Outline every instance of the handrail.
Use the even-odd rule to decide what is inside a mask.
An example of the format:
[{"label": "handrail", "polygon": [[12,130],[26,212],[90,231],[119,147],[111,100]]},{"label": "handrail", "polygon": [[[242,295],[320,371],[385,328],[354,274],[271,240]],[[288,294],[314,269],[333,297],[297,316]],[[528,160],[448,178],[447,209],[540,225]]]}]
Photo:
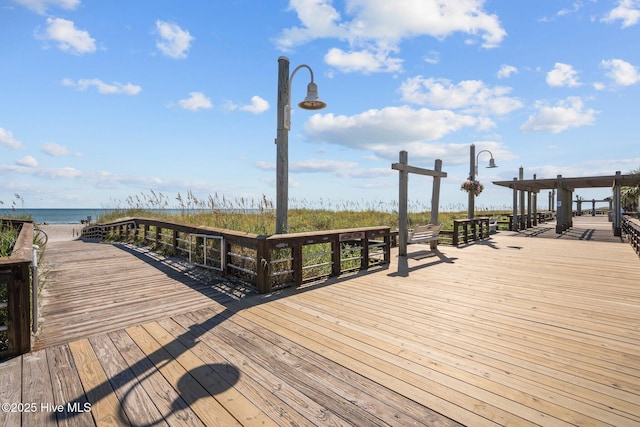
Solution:
[{"label": "handrail", "polygon": [[189,235],[221,237],[221,257],[225,260],[221,268],[226,273],[238,277],[255,285],[259,292],[266,293],[279,288],[295,285],[322,277],[334,276],[356,269],[362,270],[390,263],[390,227],[366,227],[336,230],[274,235],[270,236],[188,224],[163,219],[143,218],[125,218],[108,224],[93,224],[82,229],[82,237],[89,238],[129,239],[140,244],[149,244],[173,256],[181,256],[189,250]]},{"label": "handrail", "polygon": [[490,237],[490,217],[477,217],[470,219],[461,219],[453,221],[453,226],[452,245],[457,247],[460,243],[460,232],[462,232],[462,241],[464,244],[468,244],[470,240],[473,241],[482,240]]},{"label": "handrail", "polygon": [[34,225],[29,221],[9,219],[2,219],[2,224],[10,222],[12,227],[19,227],[20,231],[10,256],[0,258],[0,286],[6,286],[6,304],[3,304],[7,314],[7,324],[1,326],[6,326],[2,332],[6,337],[6,347],[0,341],[0,358],[22,354],[30,351],[31,345],[30,321],[31,317],[30,290],[30,279],[29,268],[32,264]]},{"label": "handrail", "polygon": [[622,215],[622,228],[623,232],[627,235],[629,241],[636,253],[640,256],[640,220],[639,220],[628,215]]}]

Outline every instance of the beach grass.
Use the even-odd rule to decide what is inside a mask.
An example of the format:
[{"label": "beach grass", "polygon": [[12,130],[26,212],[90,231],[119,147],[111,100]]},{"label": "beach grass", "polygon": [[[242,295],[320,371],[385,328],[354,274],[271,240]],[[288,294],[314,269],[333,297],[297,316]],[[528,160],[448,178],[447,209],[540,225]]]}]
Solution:
[{"label": "beach grass", "polygon": [[[158,218],[200,226],[205,226],[264,235],[271,235],[275,233],[276,214],[273,203],[264,196],[259,200],[247,198],[231,199],[215,194],[199,200],[191,191],[184,195],[178,194],[173,201],[163,194],[152,191],[129,197],[98,218],[98,222],[105,223],[128,217]],[[397,229],[399,217],[396,206],[397,202],[339,201],[312,201],[292,199],[288,213],[288,229],[289,233],[321,231],[374,226],[388,226],[393,230]],[[415,202],[409,202],[408,227],[427,224],[431,222],[431,213],[425,206]],[[467,218],[467,212],[461,209],[454,211],[440,211],[437,221],[443,224],[443,229],[453,229],[453,220]],[[478,216],[500,216],[510,213],[503,209],[483,209],[475,211]]]}]

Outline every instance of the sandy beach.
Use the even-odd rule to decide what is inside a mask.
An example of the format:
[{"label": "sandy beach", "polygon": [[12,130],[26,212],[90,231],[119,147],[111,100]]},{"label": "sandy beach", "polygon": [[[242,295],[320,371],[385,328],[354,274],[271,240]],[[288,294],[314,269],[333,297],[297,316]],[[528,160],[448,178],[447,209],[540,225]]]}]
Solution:
[{"label": "sandy beach", "polygon": [[41,229],[48,235],[48,242],[70,241],[78,238],[82,229],[85,226],[82,224],[48,224],[46,225],[42,224],[37,227]]}]

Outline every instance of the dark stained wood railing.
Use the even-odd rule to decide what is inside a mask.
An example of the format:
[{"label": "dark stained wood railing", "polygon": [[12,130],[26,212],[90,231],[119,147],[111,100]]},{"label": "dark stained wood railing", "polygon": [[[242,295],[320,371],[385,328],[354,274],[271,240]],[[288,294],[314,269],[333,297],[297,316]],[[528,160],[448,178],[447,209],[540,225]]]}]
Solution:
[{"label": "dark stained wood railing", "polygon": [[[149,245],[170,255],[202,260],[205,252],[216,254],[209,262],[209,266],[223,271],[254,285],[260,293],[266,293],[291,285],[297,286],[305,282],[324,277],[337,276],[347,271],[362,270],[390,263],[391,240],[389,227],[369,227],[267,236],[203,226],[196,226],[165,220],[142,218],[127,218],[116,222],[86,226],[82,233],[83,238],[106,239],[128,239],[139,244]],[[202,261],[197,265],[207,265],[207,258]]]},{"label": "dark stained wood railing", "polygon": [[628,215],[622,215],[622,229],[624,234],[626,234],[629,241],[636,253],[640,256],[640,220],[639,220]]},{"label": "dark stained wood railing", "polygon": [[32,222],[4,219],[0,221],[1,227],[13,227],[20,230],[11,255],[0,258],[0,359],[30,352],[31,344],[30,317],[31,313],[30,294],[31,285],[30,274],[30,267],[32,262],[34,226]]},{"label": "dark stained wood railing", "polygon": [[463,243],[467,244],[471,241],[476,241],[488,238],[490,234],[490,229],[489,227],[490,217],[477,217],[479,218],[453,220],[452,245],[457,246]]}]

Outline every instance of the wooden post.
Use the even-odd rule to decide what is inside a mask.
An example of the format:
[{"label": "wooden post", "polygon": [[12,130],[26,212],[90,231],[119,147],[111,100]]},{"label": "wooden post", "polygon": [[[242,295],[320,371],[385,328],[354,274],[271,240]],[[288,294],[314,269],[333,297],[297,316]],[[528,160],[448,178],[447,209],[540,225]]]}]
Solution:
[{"label": "wooden post", "polygon": [[[525,208],[525,191],[524,189],[519,192],[520,197],[519,201],[520,205],[519,229],[526,229]],[[522,181],[524,180],[524,171],[522,165],[519,169],[519,180]]]},{"label": "wooden post", "polygon": [[[432,191],[431,208],[431,215],[430,222],[435,225],[439,225],[439,200],[440,194],[441,176],[434,176],[433,181]],[[442,159],[435,159],[434,170],[438,172],[442,172]],[[436,249],[437,247],[438,241],[436,240],[430,242],[430,249]]]},{"label": "wooden post", "polygon": [[360,270],[364,270],[368,269],[369,263],[369,240],[367,232],[363,232],[363,237],[361,241],[362,248],[361,257],[361,263]]},{"label": "wooden post", "polygon": [[172,254],[173,256],[177,255],[178,251],[177,252],[178,246],[178,233],[177,229],[173,228],[172,231]]},{"label": "wooden post", "polygon": [[7,298],[8,302],[7,309],[7,331],[8,347],[10,355],[15,355],[27,353],[31,350],[30,313],[30,294],[29,271],[30,262],[22,262],[14,264],[9,267],[10,272],[8,275],[10,278],[7,284]]},{"label": "wooden post", "polygon": [[[408,171],[405,169],[399,171],[399,237],[399,256],[407,256],[407,251],[408,227],[407,223],[408,207]],[[400,165],[404,166],[408,166],[408,155],[407,151],[400,151],[399,160]]]},{"label": "wooden post", "polygon": [[266,236],[257,236],[256,273],[256,286],[259,293],[267,293],[271,291],[270,270],[270,264],[271,256],[270,258],[271,249],[269,245]]},{"label": "wooden post", "polygon": [[527,228],[531,228],[533,223],[532,218],[532,191],[528,190],[530,191],[527,191],[527,204],[528,202],[527,209]]},{"label": "wooden post", "polygon": [[518,191],[516,186],[517,184],[517,178],[513,178],[514,183],[513,192],[513,204],[512,219],[512,223],[511,225],[512,231],[518,231],[518,219],[517,215],[518,209],[517,210],[518,204]]},{"label": "wooden post", "polygon": [[297,239],[293,242],[292,251],[292,268],[293,272],[294,282],[297,286],[301,285],[303,281],[303,247],[302,240]]},{"label": "wooden post", "polygon": [[614,211],[613,216],[613,226],[614,236],[622,236],[622,216],[621,212],[622,208],[621,201],[621,187],[620,183],[621,171],[616,171],[616,177],[614,181],[613,190],[613,207]]},{"label": "wooden post", "polygon": [[[532,196],[533,198],[533,225],[536,226],[538,225],[538,221],[537,202],[537,192],[533,192]],[[536,180],[537,178],[536,174],[534,174],[532,179]]]},{"label": "wooden post", "polygon": [[340,235],[338,234],[333,236],[331,240],[332,264],[332,271],[331,276],[338,276],[341,272],[341,248]]},{"label": "wooden post", "polygon": [[276,234],[288,233],[288,130],[285,126],[285,108],[290,108],[290,102],[289,97],[290,91],[289,87],[290,83],[289,78],[289,59],[281,55],[278,60],[277,116],[276,159]]},{"label": "wooden post", "polygon": [[557,216],[556,233],[560,234],[565,231],[564,226],[566,222],[564,205],[566,204],[564,190],[562,186],[562,174],[557,176],[558,181],[557,188]]},{"label": "wooden post", "polygon": [[456,248],[459,244],[459,224],[458,220],[454,220],[452,241],[452,245]]},{"label": "wooden post", "polygon": [[[437,178],[447,177],[446,173],[439,170],[431,170],[410,166],[408,164],[408,155],[406,151],[400,151],[399,158],[399,163],[392,164],[392,169],[399,171],[399,229],[398,238],[399,256],[406,256],[407,251],[408,229],[407,219],[408,179],[408,174],[413,173],[430,176]],[[439,204],[439,181],[436,185],[434,181],[434,192],[437,186],[437,197],[432,196],[432,210],[434,201],[436,202],[436,209]],[[440,160],[436,160],[436,166],[441,169],[442,163]],[[432,219],[433,217],[433,209],[432,211]]]},{"label": "wooden post", "polygon": [[[475,150],[475,145],[471,143],[470,148],[470,167],[469,178],[471,181],[475,181],[475,163],[476,159]],[[472,219],[475,215],[475,195],[474,191],[468,191],[468,219]]]}]

